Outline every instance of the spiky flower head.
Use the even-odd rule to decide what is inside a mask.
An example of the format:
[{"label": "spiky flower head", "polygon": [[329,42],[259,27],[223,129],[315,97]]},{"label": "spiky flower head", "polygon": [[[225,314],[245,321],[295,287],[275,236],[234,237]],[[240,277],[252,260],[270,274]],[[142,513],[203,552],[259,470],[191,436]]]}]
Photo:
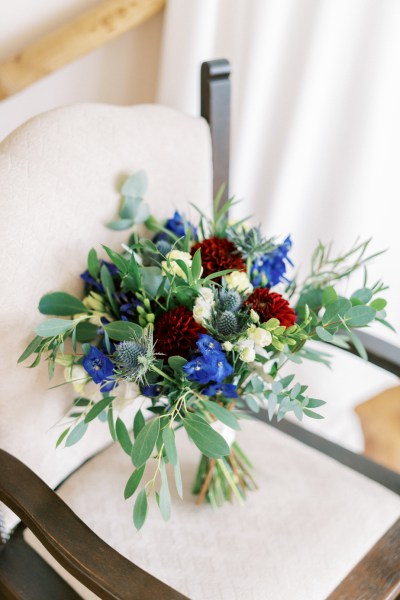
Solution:
[{"label": "spiky flower head", "polygon": [[146,327],[143,331],[143,336],[136,336],[131,340],[123,341],[116,346],[116,350],[113,357],[114,362],[116,366],[116,372],[119,377],[128,381],[143,382],[146,374],[155,360],[155,356],[153,342],[153,336],[152,327]]},{"label": "spiky flower head", "polygon": [[232,226],[227,231],[227,236],[230,241],[232,241],[244,257],[250,257],[253,259],[263,255],[268,252],[273,251],[276,245],[272,239],[268,239],[263,237],[260,227],[254,227],[247,229],[242,226]]},{"label": "spiky flower head", "polygon": [[221,288],[218,295],[219,303],[222,310],[227,311],[235,312],[241,307],[242,303],[242,299],[240,294],[235,289],[231,289]]},{"label": "spiky flower head", "polygon": [[216,321],[216,327],[219,334],[225,337],[233,335],[238,332],[238,319],[235,313],[228,310],[226,310],[218,314]]}]

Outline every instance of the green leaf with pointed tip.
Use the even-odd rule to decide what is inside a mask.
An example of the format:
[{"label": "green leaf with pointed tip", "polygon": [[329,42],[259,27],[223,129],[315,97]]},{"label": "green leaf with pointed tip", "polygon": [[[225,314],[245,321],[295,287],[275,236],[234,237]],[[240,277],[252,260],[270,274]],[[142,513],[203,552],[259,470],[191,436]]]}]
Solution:
[{"label": "green leaf with pointed tip", "polygon": [[210,458],[220,458],[229,454],[230,450],[229,446],[223,437],[219,434],[203,419],[197,416],[189,415],[183,419],[183,424],[188,435],[203,454]]},{"label": "green leaf with pointed tip", "polygon": [[69,294],[64,292],[55,292],[44,295],[40,300],[39,305],[39,310],[42,314],[60,316],[72,316],[81,313],[86,313],[89,311],[80,300]]},{"label": "green leaf with pointed tip", "polygon": [[171,499],[169,489],[168,480],[166,472],[165,465],[163,461],[161,461],[160,469],[161,477],[161,485],[159,497],[159,506],[161,514],[164,520],[167,521],[169,520],[171,513]]},{"label": "green leaf with pointed tip", "polygon": [[93,247],[89,252],[87,261],[88,265],[88,270],[91,276],[95,279],[97,279],[99,273],[100,267],[99,262],[96,251]]},{"label": "green leaf with pointed tip", "polygon": [[180,373],[182,372],[182,368],[187,362],[187,360],[180,356],[171,356],[168,360],[168,364],[175,372]]},{"label": "green leaf with pointed tip", "polygon": [[229,427],[235,430],[240,430],[240,426],[236,418],[232,413],[232,412],[221,406],[217,403],[209,400],[202,400],[202,403],[210,413],[214,415],[217,419]]},{"label": "green leaf with pointed tip", "polygon": [[87,430],[88,426],[84,421],[81,421],[70,433],[67,438],[66,441],[65,445],[69,447],[77,443],[83,437]]},{"label": "green leaf with pointed tip", "polygon": [[322,296],[322,303],[325,307],[326,306],[337,300],[337,294],[335,290],[332,286],[329,286],[324,289]]},{"label": "green leaf with pointed tip", "polygon": [[24,361],[36,351],[39,347],[43,339],[41,336],[34,336],[36,337],[32,340],[24,351],[19,358],[17,362],[20,363]]},{"label": "green leaf with pointed tip", "polygon": [[92,323],[87,321],[83,321],[77,324],[76,331],[76,338],[78,342],[89,342],[93,340],[97,335],[98,327]]},{"label": "green leaf with pointed tip", "polygon": [[144,488],[138,495],[135,502],[133,513],[133,518],[134,524],[137,530],[140,530],[144,523],[146,519],[148,510],[148,505],[146,491]]},{"label": "green leaf with pointed tip", "polygon": [[67,435],[69,433],[70,429],[71,428],[66,428],[68,429],[64,430],[57,440],[56,444],[56,448],[60,445]]},{"label": "green leaf with pointed tip", "polygon": [[322,327],[321,326],[317,326],[316,329],[316,333],[318,337],[322,340],[326,342],[332,342],[333,338],[333,335],[328,331]]},{"label": "green leaf with pointed tip", "polygon": [[192,266],[191,268],[193,279],[195,282],[201,277],[202,271],[201,253],[201,249],[199,248],[195,253],[192,260]]},{"label": "green leaf with pointed tip", "polygon": [[34,331],[41,337],[53,337],[67,332],[75,327],[78,321],[76,320],[54,319],[48,319],[37,326]]},{"label": "green leaf with pointed tip", "polygon": [[313,411],[306,408],[304,408],[303,411],[303,413],[307,416],[311,418],[317,419],[321,419],[325,418],[321,415]]},{"label": "green leaf with pointed tip", "polygon": [[143,466],[133,472],[128,481],[125,487],[124,494],[124,498],[127,499],[132,496],[135,492],[140,483],[144,473],[145,465]]},{"label": "green leaf with pointed tip", "polygon": [[133,445],[128,431],[123,421],[118,417],[116,421],[115,427],[116,433],[117,438],[123,450],[130,456],[132,452]]},{"label": "green leaf with pointed tip", "polygon": [[136,439],[138,435],[145,425],[145,419],[140,409],[139,409],[135,415],[133,425],[133,430],[134,436]]},{"label": "green leaf with pointed tip", "polygon": [[104,328],[110,338],[116,341],[121,341],[132,340],[136,336],[141,337],[143,333],[142,328],[138,324],[132,323],[128,321],[115,321],[104,325]]},{"label": "green leaf with pointed tip", "polygon": [[141,467],[148,459],[151,455],[157,440],[160,426],[160,418],[155,418],[148,422],[140,432],[134,443],[131,456],[133,464],[137,467]]},{"label": "green leaf with pointed tip", "polygon": [[89,411],[86,416],[84,420],[85,423],[88,423],[93,420],[111,403],[114,398],[115,397],[109,396],[106,397],[98,401]]},{"label": "green leaf with pointed tip", "polygon": [[180,498],[182,499],[183,497],[183,490],[181,474],[179,462],[178,460],[177,462],[174,466],[174,475],[177,492]]},{"label": "green leaf with pointed tip", "polygon": [[172,465],[176,465],[178,459],[176,446],[175,441],[175,435],[174,430],[168,426],[162,430],[162,438],[165,448],[166,453],[168,460]]},{"label": "green leaf with pointed tip", "polygon": [[151,266],[147,267],[139,267],[139,272],[142,277],[143,285],[145,291],[150,297],[154,298],[156,295],[161,283],[163,279],[162,272],[160,268],[156,266]]}]

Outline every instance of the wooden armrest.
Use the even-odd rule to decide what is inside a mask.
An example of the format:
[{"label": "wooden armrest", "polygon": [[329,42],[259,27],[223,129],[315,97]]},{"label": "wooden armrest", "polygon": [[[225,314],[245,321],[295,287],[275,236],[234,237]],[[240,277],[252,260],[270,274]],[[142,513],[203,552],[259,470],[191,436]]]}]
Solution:
[{"label": "wooden armrest", "polygon": [[33,533],[59,563],[85,586],[103,599],[111,600],[184,600],[184,596],[130,562],[98,537],[44,482],[19,460],[3,450],[0,450],[0,501],[4,502],[22,521]]}]

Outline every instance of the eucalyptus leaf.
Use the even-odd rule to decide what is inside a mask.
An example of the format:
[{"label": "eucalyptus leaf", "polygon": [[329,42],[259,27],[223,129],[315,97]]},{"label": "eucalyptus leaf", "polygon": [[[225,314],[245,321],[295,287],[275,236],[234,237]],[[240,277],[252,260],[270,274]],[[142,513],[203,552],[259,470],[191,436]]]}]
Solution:
[{"label": "eucalyptus leaf", "polygon": [[146,423],[145,427],[141,430],[134,443],[131,456],[133,464],[137,467],[141,467],[147,460],[150,456],[156,443],[160,427],[160,418],[155,418]]},{"label": "eucalyptus leaf", "polygon": [[54,318],[56,319],[49,319],[43,322],[36,327],[34,331],[41,337],[52,337],[63,334],[70,330],[74,328],[78,322],[77,320],[70,320],[60,319]]},{"label": "eucalyptus leaf", "polygon": [[89,411],[85,417],[84,422],[88,423],[94,419],[111,403],[114,398],[114,397],[110,396],[106,396],[106,397],[98,401]]},{"label": "eucalyptus leaf", "polygon": [[367,325],[375,318],[376,312],[374,308],[370,306],[359,305],[351,307],[345,314],[344,318],[348,327],[362,327]]},{"label": "eucalyptus leaf", "polygon": [[140,483],[144,473],[145,469],[145,464],[143,466],[133,472],[128,481],[125,487],[124,494],[124,498],[127,499],[133,495],[138,487]]},{"label": "eucalyptus leaf", "polygon": [[165,448],[166,453],[168,460],[172,465],[176,465],[178,459],[176,446],[175,441],[175,435],[174,431],[171,427],[167,426],[162,431],[162,438]]},{"label": "eucalyptus leaf", "polygon": [[145,425],[145,419],[140,409],[136,412],[134,419],[133,426],[133,430],[134,436],[136,439],[138,435]]},{"label": "eucalyptus leaf", "polygon": [[156,266],[151,266],[147,267],[139,267],[139,271],[142,277],[143,285],[145,291],[150,297],[154,298],[156,295],[160,285],[163,279],[162,272],[160,268]]},{"label": "eucalyptus leaf", "polygon": [[133,518],[134,524],[137,530],[140,530],[144,523],[146,519],[148,510],[148,504],[146,492],[144,488],[138,495],[135,502],[133,513]]},{"label": "eucalyptus leaf", "polygon": [[115,321],[104,325],[104,329],[112,340],[119,341],[132,340],[135,336],[140,337],[143,335],[143,330],[138,324],[132,323],[128,321]]},{"label": "eucalyptus leaf", "polygon": [[188,415],[183,420],[183,424],[188,435],[203,454],[210,458],[220,458],[223,456],[227,456],[230,452],[229,446],[223,437],[214,430],[204,419],[196,418]]},{"label": "eucalyptus leaf", "polygon": [[34,336],[36,337],[32,340],[24,351],[19,358],[17,362],[20,363],[24,361],[36,351],[39,347],[42,342],[43,338],[40,336]]},{"label": "eucalyptus leaf", "polygon": [[123,450],[130,456],[132,452],[133,445],[128,431],[123,421],[118,417],[115,424],[116,435],[119,442]]},{"label": "eucalyptus leaf", "polygon": [[141,170],[131,175],[125,180],[123,185],[121,189],[121,194],[125,196],[139,197],[143,197],[147,190],[148,184],[148,180],[146,172],[143,170]]},{"label": "eucalyptus leaf", "polygon": [[91,276],[95,279],[98,277],[100,268],[99,262],[96,251],[93,247],[89,252],[87,261],[88,265],[88,270]]},{"label": "eucalyptus leaf", "polygon": [[161,484],[159,498],[159,506],[161,514],[164,520],[167,521],[169,520],[171,513],[171,499],[169,489],[168,480],[166,472],[165,465],[162,460],[160,466],[161,480]]},{"label": "eucalyptus leaf", "polygon": [[83,321],[77,324],[76,330],[76,338],[78,342],[90,342],[96,337],[98,328],[96,325],[87,321]]},{"label": "eucalyptus leaf", "polygon": [[240,430],[240,426],[236,418],[232,413],[232,412],[221,406],[217,403],[209,400],[202,400],[203,406],[220,421],[229,427],[235,430]]},{"label": "eucalyptus leaf", "polygon": [[342,318],[346,312],[351,308],[351,302],[344,298],[339,298],[338,300],[330,304],[327,308],[323,316],[322,321],[323,325],[327,325],[333,323],[338,324],[340,323],[339,314]]},{"label": "eucalyptus leaf", "polygon": [[326,342],[332,342],[333,338],[333,335],[323,327],[319,326],[317,326],[316,329],[316,333],[318,337],[322,340]]},{"label": "eucalyptus leaf", "polygon": [[65,445],[69,447],[77,443],[83,437],[87,430],[88,426],[84,421],[81,421],[69,434],[66,440]]},{"label": "eucalyptus leaf", "polygon": [[39,306],[39,310],[42,314],[60,316],[72,316],[81,313],[86,313],[89,311],[80,300],[69,294],[64,292],[55,292],[47,294],[40,299]]},{"label": "eucalyptus leaf", "polygon": [[175,483],[177,491],[178,494],[181,499],[183,498],[183,488],[182,483],[181,472],[179,462],[178,460],[177,462],[174,466],[174,473]]},{"label": "eucalyptus leaf", "polygon": [[118,231],[124,230],[128,229],[133,226],[134,222],[132,219],[120,219],[118,220],[114,220],[108,223],[107,226],[110,229]]}]

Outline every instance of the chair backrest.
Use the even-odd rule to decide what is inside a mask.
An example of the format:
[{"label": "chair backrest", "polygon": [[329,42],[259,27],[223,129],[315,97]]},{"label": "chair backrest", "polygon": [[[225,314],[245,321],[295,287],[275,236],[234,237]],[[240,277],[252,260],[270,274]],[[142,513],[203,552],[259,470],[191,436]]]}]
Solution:
[{"label": "chair backrest", "polygon": [[[40,296],[49,291],[61,290],[80,295],[83,290],[79,275],[84,269],[88,250],[103,243],[115,248],[127,238],[127,232],[113,232],[103,225],[115,216],[119,198],[118,184],[122,176],[144,168],[149,178],[149,189],[146,199],[160,219],[169,216],[175,208],[187,211],[191,201],[203,208],[211,203],[212,185],[211,143],[209,129],[205,119],[190,117],[164,107],[151,105],[122,107],[88,104],[61,108],[34,118],[11,134],[0,146],[1,281],[2,315],[1,321],[0,374],[2,389],[0,400],[0,445],[23,461],[53,487],[109,441],[108,429],[100,423],[90,429],[80,444],[55,452],[55,442],[62,430],[54,426],[69,409],[73,395],[69,385],[49,390],[45,364],[34,370],[17,365],[17,360],[41,319],[36,307]],[[10,528],[18,521],[8,514],[5,525]],[[59,383],[64,379],[58,375],[53,384]]]}]

